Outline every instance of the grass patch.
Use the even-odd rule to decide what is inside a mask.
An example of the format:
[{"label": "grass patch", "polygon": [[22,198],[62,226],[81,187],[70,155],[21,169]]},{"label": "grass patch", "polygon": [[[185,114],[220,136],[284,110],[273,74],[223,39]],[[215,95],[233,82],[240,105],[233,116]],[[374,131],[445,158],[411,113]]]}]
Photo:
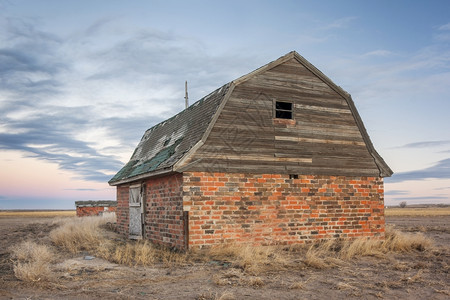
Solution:
[{"label": "grass patch", "polygon": [[156,260],[156,250],[149,242],[145,241],[143,242],[139,241],[134,243],[127,243],[119,245],[109,247],[110,254],[99,253],[101,254],[99,255],[113,262],[121,264],[132,265],[149,265],[153,264]]},{"label": "grass patch", "polygon": [[87,251],[95,256],[103,258],[112,262],[131,266],[138,265],[151,265],[155,263],[160,262],[168,266],[181,265],[186,262],[186,254],[171,251],[163,247],[157,247],[146,240],[134,241],[114,241],[107,237],[103,228],[107,224],[115,221],[115,216],[104,217],[92,216],[91,217],[75,218],[68,220],[63,220],[59,227],[50,232],[50,239],[54,245],[63,250],[74,254],[83,251]]},{"label": "grass patch", "polygon": [[52,278],[52,273],[49,267],[54,258],[54,254],[47,245],[40,245],[34,242],[29,241],[25,241],[11,248],[11,256],[14,262],[13,266],[14,273],[17,278],[23,281],[28,282],[47,281]]},{"label": "grass patch", "polygon": [[240,268],[249,274],[256,275],[268,269],[275,267],[279,269],[283,268],[287,262],[287,258],[282,248],[273,246],[263,246],[241,245],[230,243],[213,247],[209,249],[201,251],[204,258],[208,260],[221,261],[229,262],[234,266]]},{"label": "grass patch", "polygon": [[103,244],[108,244],[99,227],[111,221],[115,221],[115,217],[101,217],[91,216],[93,217],[73,218],[62,222],[61,226],[50,232],[50,238],[53,243],[60,248],[71,253],[77,253],[81,251],[91,251],[106,246]]},{"label": "grass patch", "polygon": [[194,299],[199,300],[232,300],[236,299],[232,293],[230,292],[225,292],[221,294],[217,293],[218,292],[214,293],[212,291],[208,291],[203,293]]},{"label": "grass patch", "polygon": [[432,247],[433,244],[431,240],[423,235],[422,233],[406,233],[393,229],[392,226],[386,226],[386,234],[385,241],[382,242],[381,246],[381,250],[385,252],[409,252],[413,250],[424,251]]},{"label": "grass patch", "polygon": [[[168,267],[182,265],[195,262],[206,262],[227,265],[241,270],[248,275],[256,276],[267,271],[278,271],[295,266],[311,267],[317,269],[324,269],[337,266],[356,257],[365,256],[383,257],[388,252],[424,251],[432,247],[432,242],[420,233],[416,234],[402,233],[387,225],[386,232],[386,239],[382,240],[362,238],[350,240],[330,240],[318,242],[307,245],[300,245],[289,247],[240,245],[229,243],[207,249],[197,250],[192,250],[187,253],[175,252],[163,247],[156,246],[145,240],[137,241],[114,241],[106,236],[106,230],[101,226],[112,220],[104,217],[85,217],[63,221],[59,227],[50,233],[51,240],[57,247],[71,253],[78,253],[82,251],[88,251],[93,255],[103,258],[116,263],[128,265],[150,265],[161,263]],[[218,277],[217,282],[221,285],[226,281]],[[255,282],[252,286],[256,286],[260,283]]]}]

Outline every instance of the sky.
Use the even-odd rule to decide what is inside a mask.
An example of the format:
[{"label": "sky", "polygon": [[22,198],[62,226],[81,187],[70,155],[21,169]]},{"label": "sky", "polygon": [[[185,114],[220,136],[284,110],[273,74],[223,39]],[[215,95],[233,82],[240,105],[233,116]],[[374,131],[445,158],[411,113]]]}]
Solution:
[{"label": "sky", "polygon": [[395,173],[391,178],[385,178],[385,201],[387,205],[430,203],[450,203],[450,0],[309,1],[255,1],[251,0],[207,1],[120,1],[0,0],[0,209],[73,209],[76,200],[115,200],[115,189],[106,183],[129,159],[145,130],[183,110],[184,106],[184,82],[188,81],[190,103],[196,101],[222,85],[250,72],[294,50],[304,57],[352,96],[375,148]]}]

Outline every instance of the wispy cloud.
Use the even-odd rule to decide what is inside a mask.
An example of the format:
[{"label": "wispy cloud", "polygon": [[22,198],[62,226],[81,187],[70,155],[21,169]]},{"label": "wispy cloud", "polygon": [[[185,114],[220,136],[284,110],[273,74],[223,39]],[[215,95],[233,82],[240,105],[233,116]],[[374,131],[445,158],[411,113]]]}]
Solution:
[{"label": "wispy cloud", "polygon": [[386,50],[378,49],[380,50],[374,50],[366,53],[361,56],[361,57],[365,58],[370,57],[385,57],[393,55],[393,52]]},{"label": "wispy cloud", "polygon": [[438,179],[450,179],[450,158],[441,160],[434,165],[430,167],[419,170],[412,171],[406,172],[395,173],[392,177],[386,178],[386,182],[390,182],[390,183],[407,181],[412,180]]},{"label": "wispy cloud", "polygon": [[144,30],[129,30],[124,26],[118,34],[116,29],[117,21],[111,18],[101,19],[79,32],[66,36],[57,36],[39,29],[39,25],[32,20],[10,19],[0,21],[0,51],[0,144],[0,149],[23,151],[27,156],[55,163],[62,169],[72,171],[79,178],[90,181],[106,182],[123,166],[146,129],[180,111],[183,107],[184,80],[189,80],[191,103],[241,74],[256,67],[252,58],[230,54],[217,57],[207,55],[203,43],[167,32],[149,28]]},{"label": "wispy cloud", "polygon": [[450,190],[450,186],[448,186],[446,187],[434,188],[433,190],[439,191],[444,190]]},{"label": "wispy cloud", "polygon": [[446,23],[448,24],[445,24],[439,27],[438,29],[441,30],[446,30],[444,31],[449,30],[450,30],[450,23]]},{"label": "wispy cloud", "polygon": [[449,198],[450,197],[442,196],[431,196],[427,197],[396,197],[392,199],[395,201],[404,201],[406,200],[413,201],[417,202],[417,200],[421,200],[425,202],[432,200],[448,200]]},{"label": "wispy cloud", "polygon": [[405,195],[409,194],[409,191],[401,190],[388,190],[390,191],[386,191],[385,194],[386,195],[394,196],[395,195]]},{"label": "wispy cloud", "polygon": [[450,22],[439,27],[437,33],[435,33],[434,38],[437,40],[445,42],[450,41]]},{"label": "wispy cloud", "polygon": [[426,141],[411,143],[400,146],[397,148],[422,148],[439,147],[443,146],[450,145],[450,140],[442,140],[438,141]]},{"label": "wispy cloud", "polygon": [[332,22],[323,27],[322,29],[326,30],[335,29],[340,29],[349,27],[350,25],[353,21],[358,19],[358,17],[350,16],[348,17],[346,17],[335,20]]}]

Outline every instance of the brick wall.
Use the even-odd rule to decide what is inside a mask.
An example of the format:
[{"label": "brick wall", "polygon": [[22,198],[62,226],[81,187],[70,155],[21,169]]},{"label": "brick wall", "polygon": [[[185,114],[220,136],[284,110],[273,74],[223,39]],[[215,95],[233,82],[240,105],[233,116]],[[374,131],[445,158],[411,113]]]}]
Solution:
[{"label": "brick wall", "polygon": [[383,238],[385,229],[384,210],[384,191],[382,178],[369,177],[317,176],[298,175],[298,179],[289,179],[289,175],[265,174],[256,174],[185,172],[183,176],[183,203],[185,210],[189,210],[189,246],[210,245],[230,241],[263,244],[290,244],[326,238],[349,238],[365,236]]},{"label": "brick wall", "polygon": [[116,207],[93,206],[87,206],[85,207],[77,207],[76,209],[76,213],[78,217],[89,216],[96,216],[101,215],[106,212],[116,212]]},{"label": "brick wall", "polygon": [[[145,187],[145,214],[144,237],[154,243],[176,248],[180,249],[184,249],[185,244],[184,239],[183,208],[182,207],[182,182],[183,178],[181,174],[172,175],[150,179],[144,181]],[[128,222],[129,224],[129,185],[117,186],[117,230],[124,236],[128,237],[129,231]]]},{"label": "brick wall", "polygon": [[184,249],[185,244],[184,239],[182,196],[182,184],[183,176],[180,174],[175,174],[145,181],[146,187],[146,195],[145,234],[146,238],[152,242],[170,247],[174,247],[180,249]]},{"label": "brick wall", "polygon": [[129,229],[128,225],[129,223],[129,188],[128,184],[123,186],[117,186],[116,193],[117,206],[116,213],[116,221],[117,231],[121,234],[128,237]]}]

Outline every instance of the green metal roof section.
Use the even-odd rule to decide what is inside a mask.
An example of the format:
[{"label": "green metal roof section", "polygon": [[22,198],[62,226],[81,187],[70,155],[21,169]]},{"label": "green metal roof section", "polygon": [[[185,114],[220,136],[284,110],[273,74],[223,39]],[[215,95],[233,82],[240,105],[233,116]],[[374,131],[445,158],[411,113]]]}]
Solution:
[{"label": "green metal roof section", "polygon": [[110,185],[116,185],[125,182],[133,181],[134,178],[140,178],[147,173],[149,177],[163,170],[170,170],[173,165],[177,162],[201,139],[231,84],[226,84],[193,104],[189,107],[171,118],[158,124],[147,130],[135,150],[130,160],[109,182]]}]

